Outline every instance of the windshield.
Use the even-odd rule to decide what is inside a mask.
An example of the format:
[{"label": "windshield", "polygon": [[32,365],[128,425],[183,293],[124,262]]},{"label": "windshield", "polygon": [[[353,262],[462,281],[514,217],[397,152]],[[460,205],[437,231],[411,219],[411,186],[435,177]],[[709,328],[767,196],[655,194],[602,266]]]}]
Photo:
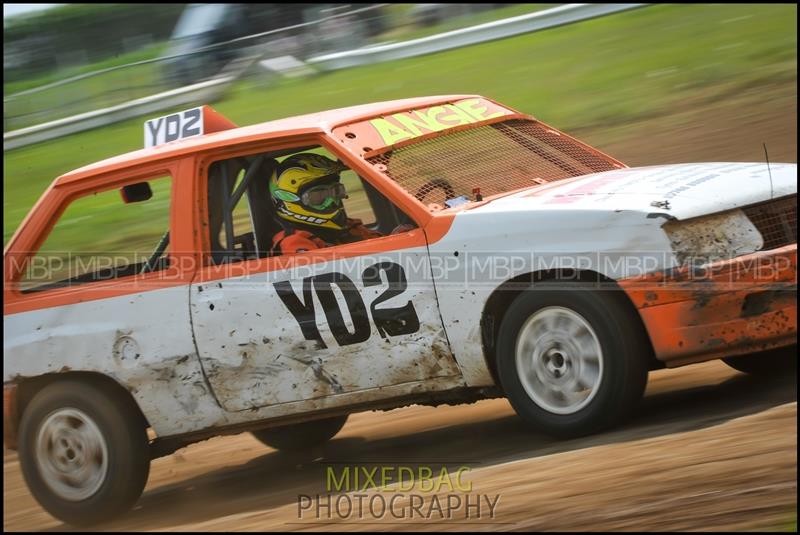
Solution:
[{"label": "windshield", "polygon": [[222,20],[225,12],[230,7],[225,4],[191,4],[186,7],[179,20],[171,38],[176,39],[192,35],[201,34],[215,29]]},{"label": "windshield", "polygon": [[536,121],[515,119],[450,133],[382,153],[367,160],[374,165],[383,164],[382,171],[431,209],[441,209],[456,205],[460,202],[476,200],[476,189],[485,197],[576,176],[624,167],[612,159]]}]

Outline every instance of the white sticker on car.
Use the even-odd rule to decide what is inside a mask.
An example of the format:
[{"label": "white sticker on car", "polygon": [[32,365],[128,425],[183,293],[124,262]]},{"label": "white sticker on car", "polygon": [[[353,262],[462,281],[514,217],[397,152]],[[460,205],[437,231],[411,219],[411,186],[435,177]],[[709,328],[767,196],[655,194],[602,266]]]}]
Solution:
[{"label": "white sticker on car", "polygon": [[144,134],[145,148],[149,148],[173,141],[186,138],[203,135],[204,131],[203,110],[202,106],[188,110],[149,120],[144,123]]}]

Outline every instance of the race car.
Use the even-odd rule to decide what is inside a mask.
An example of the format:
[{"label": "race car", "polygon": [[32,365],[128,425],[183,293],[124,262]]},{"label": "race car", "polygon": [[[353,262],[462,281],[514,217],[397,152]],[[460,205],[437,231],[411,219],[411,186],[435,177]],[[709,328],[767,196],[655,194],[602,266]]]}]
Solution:
[{"label": "race car", "polygon": [[[145,122],[145,148],[86,166],[57,178],[25,219],[4,251],[4,443],[16,450],[30,491],[49,513],[69,523],[87,525],[107,520],[133,506],[144,488],[151,460],[213,436],[248,431],[267,445],[284,450],[303,450],[325,443],[343,427],[349,413],[419,404],[453,404],[505,396],[524,422],[545,433],[565,438],[598,432],[623,422],[643,395],[649,370],[719,359],[746,373],[786,373],[796,363],[796,164],[702,163],[633,168],[529,116],[480,95],[450,95],[381,102],[239,127],[206,105]],[[299,194],[274,189],[275,172],[301,153],[337,162],[336,184],[347,217],[360,220],[368,231],[358,240],[290,252],[275,250],[276,235],[288,229],[282,201],[298,200]],[[314,214],[293,213],[297,224],[319,224]]]}]

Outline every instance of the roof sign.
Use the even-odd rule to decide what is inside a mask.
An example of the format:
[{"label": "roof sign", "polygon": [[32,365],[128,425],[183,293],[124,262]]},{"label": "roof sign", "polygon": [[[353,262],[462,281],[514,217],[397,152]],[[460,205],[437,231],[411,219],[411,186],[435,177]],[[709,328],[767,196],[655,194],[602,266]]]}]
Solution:
[{"label": "roof sign", "polygon": [[170,142],[229,129],[236,128],[235,124],[208,106],[202,106],[145,121],[144,126],[144,148],[150,148]]}]

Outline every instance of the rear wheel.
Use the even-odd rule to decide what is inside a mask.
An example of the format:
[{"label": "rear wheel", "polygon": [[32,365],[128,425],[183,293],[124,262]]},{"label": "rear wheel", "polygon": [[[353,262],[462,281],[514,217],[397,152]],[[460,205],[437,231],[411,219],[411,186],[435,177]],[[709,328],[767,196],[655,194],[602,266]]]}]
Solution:
[{"label": "rear wheel", "polygon": [[643,394],[647,379],[650,346],[634,311],[625,300],[625,296],[615,291],[549,289],[547,284],[540,284],[521,293],[508,309],[499,330],[497,352],[499,378],[508,399],[519,416],[536,428],[555,436],[565,438],[590,434],[616,425],[628,417]]},{"label": "rear wheel", "polygon": [[797,361],[797,344],[773,349],[751,354],[732,357],[727,357],[722,359],[726,364],[738,371],[759,376],[775,376],[796,371]]},{"label": "rear wheel", "polygon": [[282,451],[299,451],[323,444],[333,438],[343,427],[347,421],[348,415],[330,418],[252,431],[253,436],[266,445]]},{"label": "rear wheel", "polygon": [[108,387],[70,380],[48,385],[32,399],[23,413],[20,425],[19,457],[23,475],[34,497],[53,516],[65,522],[80,526],[93,525],[110,519],[128,510],[139,498],[147,480],[150,465],[149,444],[144,425],[132,401],[124,399]]}]

